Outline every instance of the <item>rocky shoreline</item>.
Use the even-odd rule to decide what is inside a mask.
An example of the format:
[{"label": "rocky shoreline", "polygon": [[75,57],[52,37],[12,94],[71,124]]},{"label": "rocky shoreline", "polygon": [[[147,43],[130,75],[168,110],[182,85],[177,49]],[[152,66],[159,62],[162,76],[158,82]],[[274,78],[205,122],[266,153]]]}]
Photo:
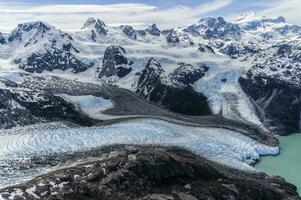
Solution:
[{"label": "rocky shoreline", "polygon": [[283,199],[292,200],[297,200],[301,199],[296,192],[296,187],[286,182],[281,177],[270,177],[263,173],[253,173],[236,170],[223,166],[195,155],[188,151],[173,147],[167,148],[152,146],[112,146],[101,149],[94,150],[79,154],[45,159],[39,159],[33,160],[31,164],[51,163],[63,159],[76,159],[94,157],[94,161],[85,162],[80,164],[55,171],[37,177],[25,183],[0,190],[0,196],[4,199],[11,199],[15,200],[28,199],[56,200],[99,199],[108,199],[123,200],[127,199],[152,200],[194,200],[198,199],[223,200],[237,200],[241,199],[258,200],[279,200]]}]

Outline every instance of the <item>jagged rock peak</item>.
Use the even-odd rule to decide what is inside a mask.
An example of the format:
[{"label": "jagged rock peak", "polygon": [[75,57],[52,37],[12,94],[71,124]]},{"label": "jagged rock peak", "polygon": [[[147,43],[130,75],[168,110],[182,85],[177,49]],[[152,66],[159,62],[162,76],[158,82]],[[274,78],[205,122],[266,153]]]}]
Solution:
[{"label": "jagged rock peak", "polygon": [[65,71],[67,70],[71,70],[71,72],[76,73],[82,72],[93,66],[92,64],[86,64],[84,63],[68,50],[69,47],[65,47],[68,49],[62,49],[64,50],[53,48],[55,49],[50,49],[50,50],[43,54],[38,53],[34,53],[27,58],[26,60],[21,62],[20,60],[15,61],[19,66],[19,68],[28,72],[33,73],[41,73],[46,70],[48,71],[59,70]]},{"label": "jagged rock peak", "polygon": [[170,30],[168,35],[167,38],[167,42],[172,44],[176,44],[180,42],[180,40],[177,33],[173,28],[172,30]]},{"label": "jagged rock peak", "polygon": [[89,17],[82,28],[83,29],[91,29],[91,39],[94,41],[96,41],[99,35],[102,36],[106,36],[108,31],[107,28],[106,24],[102,21],[100,19],[96,19],[91,17],[90,19]]},{"label": "jagged rock peak", "polygon": [[151,57],[148,61],[148,62],[145,68],[142,72],[141,76],[139,78],[138,83],[138,87],[142,87],[142,86],[146,87],[150,86],[154,86],[154,84],[158,81],[160,81],[160,78],[164,70],[161,64],[155,58]]},{"label": "jagged rock peak", "polygon": [[4,37],[0,31],[0,44],[6,44],[7,43],[5,38]]},{"label": "jagged rock peak", "polygon": [[152,57],[151,57],[148,62],[146,66],[146,69],[153,69],[159,74],[163,73],[164,71],[162,66],[159,61]]},{"label": "jagged rock peak", "polygon": [[148,25],[146,28],[146,32],[147,32],[152,35],[156,36],[160,36],[161,35],[161,31],[159,29],[156,24],[150,24],[152,25]]},{"label": "jagged rock peak", "polygon": [[102,21],[100,19],[96,19],[92,17],[91,17],[89,18],[88,18],[84,24],[84,27],[83,25],[82,29],[87,28],[91,28],[96,27],[94,28],[99,27],[106,27],[106,24]]},{"label": "jagged rock peak", "polygon": [[152,91],[161,84],[161,77],[164,71],[163,68],[160,63],[153,57],[149,59],[147,64],[145,68],[139,78],[137,84],[137,88],[136,92],[140,95],[146,98],[150,98]]},{"label": "jagged rock peak", "polygon": [[187,85],[192,84],[199,80],[200,79],[205,76],[205,74],[209,69],[206,64],[202,63],[198,64],[199,65],[194,65],[183,63],[179,63],[179,67],[174,70],[170,75],[169,73],[169,78],[173,83],[178,84],[180,83],[181,84]]},{"label": "jagged rock peak", "polygon": [[199,48],[197,49],[201,52],[206,53],[211,53],[215,54],[215,52],[213,48],[209,45],[203,44],[199,44]]},{"label": "jagged rock peak", "polygon": [[127,59],[123,57],[126,53],[125,49],[123,47],[114,45],[110,45],[112,46],[107,47],[104,54],[104,62],[110,59],[112,59],[114,60],[114,64],[119,64],[117,65],[123,64],[127,64]]},{"label": "jagged rock peak", "polygon": [[213,27],[217,25],[225,25],[227,23],[224,19],[223,17],[211,18],[213,17],[207,17],[209,18],[200,19],[198,23],[205,24],[210,27]]},{"label": "jagged rock peak", "polygon": [[[8,38],[8,42],[11,43],[17,43],[20,45],[24,45],[24,47],[35,46],[37,46],[42,47],[39,45],[35,45],[38,43],[44,43],[44,46],[59,45],[69,43],[74,39],[67,33],[63,32],[55,27],[48,24],[48,23],[38,21],[36,22],[32,22],[20,24],[11,32]],[[29,51],[36,49],[34,47],[33,49],[29,49]],[[63,41],[57,44],[55,44],[59,41]]]},{"label": "jagged rock peak", "polygon": [[[12,31],[8,39],[9,42],[16,41],[20,41],[23,39],[22,37],[24,33],[28,33],[33,31],[34,30],[36,31],[35,36],[39,35],[43,36],[44,34],[48,32],[52,29],[57,29],[45,22],[39,21],[35,21],[37,22],[31,22],[20,24]],[[33,37],[32,34],[31,37]]]},{"label": "jagged rock peak", "polygon": [[132,26],[126,25],[122,25],[121,28],[124,34],[128,36],[130,38],[135,40],[136,38],[137,40],[137,34],[135,30]]},{"label": "jagged rock peak", "polygon": [[125,76],[130,73],[133,69],[129,66],[129,62],[125,55],[126,53],[125,49],[124,48],[120,46],[113,45],[108,47],[105,51],[103,61],[103,65],[101,70],[98,76],[99,78],[116,76],[120,78]]}]

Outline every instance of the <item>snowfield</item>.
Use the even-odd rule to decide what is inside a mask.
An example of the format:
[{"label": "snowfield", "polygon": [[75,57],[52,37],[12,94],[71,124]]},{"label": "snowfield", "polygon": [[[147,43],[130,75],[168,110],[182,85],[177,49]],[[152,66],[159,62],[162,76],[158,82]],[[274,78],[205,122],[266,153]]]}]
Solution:
[{"label": "snowfield", "polygon": [[0,177],[0,188],[17,180],[34,176],[42,172],[32,170],[24,171],[12,171],[11,164],[17,165],[23,161],[35,157],[78,152],[111,145],[118,144],[151,145],[173,146],[182,147],[208,159],[236,168],[246,170],[254,170],[248,165],[256,161],[262,155],[275,155],[279,153],[279,148],[266,146],[239,133],[222,129],[210,128],[199,128],[174,124],[160,120],[148,119],[139,119],[107,126],[83,128],[72,128],[60,123],[52,123],[16,128],[9,130],[1,130],[0,135],[0,166],[8,166],[9,170],[2,170]]},{"label": "snowfield", "polygon": [[77,110],[83,113],[91,118],[100,120],[111,119],[116,118],[116,117],[103,114],[101,113],[104,111],[113,108],[113,102],[110,100],[105,99],[101,97],[96,97],[91,95],[83,96],[73,96],[65,94],[58,94],[57,96],[61,97],[62,98],[66,101],[71,103],[75,106]]}]

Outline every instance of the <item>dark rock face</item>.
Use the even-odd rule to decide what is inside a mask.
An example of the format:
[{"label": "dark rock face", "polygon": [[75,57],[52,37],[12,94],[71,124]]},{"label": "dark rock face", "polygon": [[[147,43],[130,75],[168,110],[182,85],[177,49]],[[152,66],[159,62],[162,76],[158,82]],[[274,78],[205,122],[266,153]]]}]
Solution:
[{"label": "dark rock face", "polygon": [[174,45],[180,42],[180,40],[175,30],[173,28],[169,33],[167,37],[167,42],[170,44],[174,44]]},{"label": "dark rock face", "polygon": [[220,52],[224,54],[229,56],[230,58],[235,59],[247,56],[247,57],[250,56],[259,54],[261,51],[261,50],[257,45],[251,44],[247,44],[243,46],[237,43],[233,42],[234,43],[230,43],[225,46],[220,47]]},{"label": "dark rock face", "polygon": [[161,65],[156,59],[152,58],[150,58],[145,68],[139,78],[137,85],[137,93],[142,96],[147,97],[152,91],[155,88],[162,83],[160,78],[162,74],[164,71]]},{"label": "dark rock face", "polygon": [[[136,92],[141,96],[148,100],[156,103],[163,106],[172,111],[184,114],[193,115],[206,115],[211,113],[210,109],[208,105],[206,97],[194,91],[192,87],[186,83],[191,83],[198,77],[202,77],[204,68],[200,67],[201,73],[197,74],[200,71],[187,69],[192,66],[184,64],[177,69],[168,77],[172,80],[167,80],[162,75],[164,71],[161,65],[158,61],[153,58],[151,58],[142,73],[138,80]],[[184,77],[185,70],[190,71],[190,76]],[[167,84],[166,81],[176,83],[174,84]]]},{"label": "dark rock face", "polygon": [[204,115],[210,115],[211,113],[210,107],[208,106],[207,99],[205,96],[199,93],[195,92],[191,86],[178,87],[160,83],[156,86],[151,92],[148,96],[148,100],[152,101],[167,108],[167,109],[172,111],[178,113],[195,116]]},{"label": "dark rock face", "polygon": [[204,74],[210,69],[204,64],[200,64],[196,66],[195,66],[188,64],[183,63],[179,63],[180,67],[176,68],[169,76],[170,80],[171,80],[174,82],[181,83],[187,85],[193,84],[194,83],[206,75]]},{"label": "dark rock face", "polygon": [[222,38],[226,39],[233,38],[239,38],[241,35],[241,30],[239,26],[231,23],[226,22],[222,17],[217,17],[219,18],[209,18],[201,20],[200,21],[199,23],[204,24],[207,29],[205,32],[204,37],[205,39],[218,38]]},{"label": "dark rock face", "polygon": [[[0,190],[0,194],[5,200],[10,198],[14,191],[19,191],[15,199],[68,200],[86,200],[90,199],[123,200],[195,200],[199,199],[206,200],[286,200],[300,200],[296,191],[296,187],[286,182],[280,178],[271,178],[264,174],[249,174],[245,172],[233,170],[204,159],[184,150],[173,148],[147,147],[110,147],[106,150],[92,153],[95,156],[101,156],[106,158],[103,160],[86,163],[60,170],[38,177],[33,180],[26,183]],[[116,154],[109,154],[114,151]]]},{"label": "dark rock face", "polygon": [[[34,36],[32,34],[30,40],[35,39],[39,35],[43,36],[43,35],[51,30],[51,26],[43,22],[38,21],[38,22],[27,23],[21,24],[18,25],[17,28],[12,31],[8,39],[9,42],[17,41],[21,42],[20,41],[28,39],[28,38],[23,38],[24,33],[28,32],[32,32],[34,30],[36,31]],[[32,43],[35,43],[35,41],[32,41]]]},{"label": "dark rock face", "polygon": [[183,31],[194,36],[200,36],[201,35],[199,31],[198,32],[198,27],[194,25],[191,25],[183,29]]},{"label": "dark rock face", "polygon": [[288,55],[292,54],[293,48],[291,45],[286,44],[282,44],[281,46],[280,44],[276,53],[276,55],[283,57],[286,56],[290,56]]},{"label": "dark rock face", "polygon": [[7,43],[5,38],[4,37],[0,31],[0,44],[6,44]]},{"label": "dark rock face", "polygon": [[156,36],[160,36],[161,34],[161,32],[158,28],[156,24],[151,24],[153,25],[149,25],[146,29],[146,32],[150,34],[151,35]]},{"label": "dark rock face", "polygon": [[112,45],[107,48],[104,54],[103,63],[102,69],[101,70],[98,76],[100,78],[106,77],[117,76],[120,78],[124,77],[132,71],[132,67],[129,67],[129,62],[125,55],[126,53],[125,49],[120,46],[116,46]]},{"label": "dark rock face", "polygon": [[37,44],[43,38],[49,37],[49,39],[52,44],[57,42],[56,39],[59,39],[63,41],[70,41],[70,43],[73,39],[70,34],[65,33],[46,23],[45,22],[37,21],[38,22],[33,22],[20,24],[11,32],[8,38],[8,42],[13,43],[13,42],[17,43],[21,43],[24,44],[24,47],[28,47],[28,46]]},{"label": "dark rock face", "polygon": [[296,34],[301,33],[301,26],[297,25],[286,25],[282,27],[280,27],[275,29],[279,34],[283,36],[286,36],[290,33],[294,33]]},{"label": "dark rock face", "polygon": [[241,77],[239,81],[245,93],[249,95],[254,101],[253,101],[258,109],[258,114],[264,123],[269,127],[271,131],[284,135],[300,131],[300,124],[301,102],[301,88],[295,85],[291,85],[283,81],[279,80],[272,76],[268,76],[264,74],[253,74],[251,70]]},{"label": "dark rock face", "polygon": [[83,29],[87,28],[91,29],[91,39],[94,41],[96,41],[97,37],[100,36],[106,36],[107,34],[107,27],[105,23],[99,19],[89,18],[85,23],[83,27],[81,28]]},{"label": "dark rock face", "polygon": [[56,69],[65,71],[70,69],[73,73],[77,73],[82,72],[86,70],[91,67],[92,67],[92,64],[86,64],[82,62],[74,56],[71,52],[72,44],[65,46],[63,50],[60,50],[55,48],[43,54],[33,53],[30,57],[29,56],[25,62],[17,61],[16,60],[17,65],[19,62],[19,68],[24,70],[28,72],[35,73],[33,72],[41,73],[46,70],[48,71],[52,71]]},{"label": "dark rock face", "polygon": [[237,58],[239,56],[240,52],[240,50],[238,46],[232,43],[229,44],[222,49],[220,51],[225,54],[232,58]]},{"label": "dark rock face", "polygon": [[198,49],[200,52],[207,53],[211,53],[215,54],[215,52],[211,46],[207,45],[202,45],[200,44]]},{"label": "dark rock face", "polygon": [[126,26],[123,26],[121,27],[124,34],[128,36],[130,38],[134,40],[138,39],[137,38],[137,36],[136,32],[132,26],[124,25]]},{"label": "dark rock face", "polygon": [[12,128],[18,126],[22,126],[40,122],[47,121],[43,118],[40,118],[33,115],[30,111],[23,107],[14,100],[13,95],[13,94],[6,90],[0,90],[0,128],[3,129],[7,129]]},{"label": "dark rock face", "polygon": [[138,30],[137,33],[141,36],[146,36],[146,34],[147,34],[145,30]]},{"label": "dark rock face", "polygon": [[242,34],[242,31],[238,25],[231,23],[225,21],[224,18],[220,17],[214,18],[208,17],[210,18],[206,18],[202,19],[197,23],[189,26],[184,29],[185,32],[195,35],[201,35],[206,39],[222,39],[227,40],[240,38]]},{"label": "dark rock face", "polygon": [[[8,39],[9,43],[14,43],[18,45],[21,45],[20,48],[28,48],[30,54],[20,58],[15,59],[14,61],[18,66],[19,68],[31,73],[35,72],[40,73],[46,70],[48,71],[52,71],[56,69],[61,70],[70,70],[75,73],[78,73],[86,70],[92,66],[92,64],[86,64],[79,60],[75,55],[80,52],[73,46],[73,39],[70,35],[59,30],[54,27],[42,22],[33,22],[29,23],[19,24],[17,28],[12,31]],[[35,51],[30,51],[32,47]],[[37,45],[40,48],[35,49]]]},{"label": "dark rock face", "polygon": [[173,29],[164,29],[166,30],[162,30],[161,33],[164,35],[168,35],[169,34],[173,31],[175,30]]},{"label": "dark rock face", "polygon": [[12,87],[9,89],[0,89],[0,128],[6,129],[18,126],[22,126],[45,122],[61,120],[77,123],[83,125],[92,125],[93,121],[87,117],[82,115],[76,111],[73,105],[65,101],[61,98],[53,95],[47,92],[36,90],[25,90],[15,83],[6,80],[2,80],[1,83],[4,83],[8,87]]}]

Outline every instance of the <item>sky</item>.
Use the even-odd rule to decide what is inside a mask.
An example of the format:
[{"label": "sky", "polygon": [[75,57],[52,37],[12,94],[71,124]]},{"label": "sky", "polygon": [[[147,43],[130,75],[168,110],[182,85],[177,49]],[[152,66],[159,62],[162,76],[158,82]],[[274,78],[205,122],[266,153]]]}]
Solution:
[{"label": "sky", "polygon": [[222,16],[229,20],[233,20],[239,16],[246,13],[256,12],[260,16],[284,16],[289,23],[301,25],[301,0],[50,0],[0,0],[0,32],[10,32],[17,24],[30,21],[45,21],[63,30],[79,30],[88,17],[93,17],[98,18],[110,25],[116,25],[127,24],[135,26],[143,26],[151,23],[155,23],[161,28],[168,28],[187,25],[196,22],[201,18],[212,16]]}]

